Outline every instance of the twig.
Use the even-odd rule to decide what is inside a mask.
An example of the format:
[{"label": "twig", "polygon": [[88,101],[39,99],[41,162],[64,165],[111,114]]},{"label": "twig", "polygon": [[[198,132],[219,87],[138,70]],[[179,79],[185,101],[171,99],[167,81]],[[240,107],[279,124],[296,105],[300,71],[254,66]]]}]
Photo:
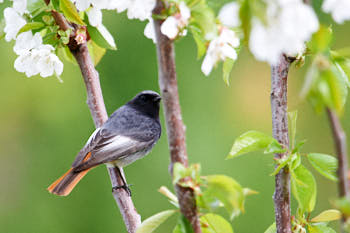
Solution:
[{"label": "twig", "polygon": [[[271,101],[272,119],[273,135],[276,140],[287,148],[289,147],[288,123],[287,104],[287,83],[289,67],[291,62],[288,58],[283,55],[277,65],[271,67]],[[291,222],[290,199],[290,175],[288,170],[284,167],[275,177],[275,192],[273,196],[275,208],[275,214],[277,233],[291,233]],[[285,154],[275,154],[275,158],[280,159]]]},{"label": "twig", "polygon": [[[86,42],[81,44],[77,44],[74,37],[75,33],[74,31],[71,36],[68,46],[71,52],[74,56],[80,68],[85,84],[87,92],[87,103],[94,121],[96,128],[100,127],[108,118],[108,117],[103,98],[99,79],[99,75],[94,66],[89,53]],[[113,195],[118,205],[127,229],[128,233],[135,233],[137,228],[141,223],[141,218],[135,208],[131,198],[127,192],[123,189],[118,189],[113,191]],[[75,27],[71,26],[64,16],[58,12],[52,11],[56,24],[60,26],[62,30]],[[108,172],[110,176],[112,186],[122,186],[123,182],[116,168],[108,168]],[[49,0],[45,0],[46,4],[49,4]],[[123,173],[122,168],[121,171]]]},{"label": "twig", "polygon": [[[346,135],[341,125],[339,118],[336,113],[332,110],[328,108],[326,109],[328,116],[330,125],[331,125],[335,147],[338,159],[338,172],[337,170],[339,182],[338,183],[339,197],[344,197],[348,198],[350,197],[348,181],[347,180],[348,167],[347,152],[347,148]],[[345,219],[343,216],[342,220],[342,224],[343,232],[345,232],[344,229],[344,225]]]},{"label": "twig", "polygon": [[[175,58],[173,41],[169,39],[161,33],[160,29],[162,22],[161,20],[154,20],[155,31],[157,42],[158,70],[160,91],[162,95],[165,117],[170,155],[171,159],[170,168],[172,174],[172,168],[174,163],[179,162],[187,167],[188,163],[185,138],[185,127],[182,120],[181,110],[179,100],[178,89],[176,75]],[[176,184],[175,187],[176,192],[179,202],[181,211],[191,224],[195,233],[201,233],[200,223],[198,217],[194,191],[190,188],[186,188]],[[155,8],[153,12],[155,14],[160,14],[164,7],[162,1],[158,0]]]}]

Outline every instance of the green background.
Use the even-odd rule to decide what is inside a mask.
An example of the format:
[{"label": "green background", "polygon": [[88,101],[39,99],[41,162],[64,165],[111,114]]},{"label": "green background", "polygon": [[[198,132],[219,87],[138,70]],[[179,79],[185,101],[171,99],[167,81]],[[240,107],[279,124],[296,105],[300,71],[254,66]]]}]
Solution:
[{"label": "green background", "polygon": [[[80,232],[103,233],[125,232],[125,227],[118,209],[111,194],[111,187],[106,168],[101,166],[93,170],[82,180],[74,191],[68,197],[59,197],[49,194],[46,190],[47,186],[67,170],[78,152],[94,129],[93,123],[86,102],[85,88],[78,67],[65,61],[62,84],[54,77],[46,78],[36,77],[28,78],[23,74],[15,71],[13,66],[16,56],[12,50],[14,42],[8,43],[3,40],[0,44],[0,107],[0,162],[0,232],[9,233],[76,233]],[[223,174],[231,176],[244,186],[256,190],[260,194],[248,197],[245,213],[233,220],[234,232],[262,232],[275,220],[272,197],[274,188],[274,178],[269,175],[273,170],[272,156],[259,153],[254,153],[232,160],[224,160],[235,138],[244,132],[253,129],[271,134],[271,118],[269,97],[270,85],[270,72],[268,64],[256,62],[246,49],[242,50],[231,74],[231,86],[226,86],[222,79],[221,65],[207,78],[200,71],[201,61],[196,59],[196,47],[192,38],[188,36],[176,43],[176,60],[181,106],[186,129],[188,155],[191,163],[201,163],[203,175],[210,174]],[[109,114],[122,105],[140,91],[147,89],[158,91],[156,53],[154,44],[143,36],[143,30],[146,23],[135,20],[128,20],[125,13],[117,15],[112,11],[104,14],[104,23],[116,39],[118,50],[108,52],[97,67],[99,72],[106,106]],[[169,156],[164,120],[162,111],[161,116],[163,134],[159,142],[148,156],[125,169],[128,182],[132,184],[133,200],[138,211],[144,219],[162,210],[172,208],[165,197],[156,191],[162,184],[172,189],[171,180],[168,172]],[[324,113],[316,115],[309,104],[299,97],[306,68],[297,69],[293,66],[290,71],[289,84],[289,110],[299,110],[297,139],[308,139],[303,152],[317,152],[333,154],[333,143],[326,115]],[[318,185],[317,207],[313,215],[331,206],[330,201],[337,196],[336,184],[321,177],[313,169]],[[339,48],[349,45],[350,23],[333,27],[335,36],[334,47]],[[172,218],[157,232],[170,232],[176,222],[176,218]],[[346,120],[350,113],[347,109],[342,117],[344,129],[350,133],[350,122]],[[293,201],[293,213],[296,205]]]}]

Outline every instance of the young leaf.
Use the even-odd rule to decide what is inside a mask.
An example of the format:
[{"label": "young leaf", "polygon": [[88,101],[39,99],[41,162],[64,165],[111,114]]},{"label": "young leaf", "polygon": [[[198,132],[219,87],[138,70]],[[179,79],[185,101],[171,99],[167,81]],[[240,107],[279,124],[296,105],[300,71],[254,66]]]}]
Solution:
[{"label": "young leaf", "polygon": [[333,229],[324,224],[311,224],[313,225],[308,225],[308,232],[311,233],[336,233]]},{"label": "young leaf", "polygon": [[175,184],[181,179],[190,175],[191,173],[191,171],[183,165],[181,163],[177,162],[173,165],[173,184]]},{"label": "young leaf", "polygon": [[163,211],[150,217],[144,221],[143,221],[141,225],[137,228],[136,233],[149,233],[153,232],[156,228],[171,216],[178,211],[174,210],[165,210],[167,211]]},{"label": "young leaf", "polygon": [[307,170],[303,165],[299,165],[294,171],[290,171],[292,172],[292,181],[291,179],[292,192],[296,200],[298,201],[299,207],[304,213],[306,211],[311,213],[315,206],[317,189],[316,188],[316,183],[315,179],[310,171]]},{"label": "young leaf", "polygon": [[274,221],[274,223],[270,225],[266,231],[263,233],[276,233],[276,224]]},{"label": "young leaf", "polygon": [[337,159],[334,157],[329,155],[317,153],[311,153],[307,155],[307,157],[310,163],[320,174],[329,179],[335,181],[337,181],[337,177],[336,173],[338,165]]},{"label": "young leaf", "polygon": [[295,142],[296,133],[297,119],[297,111],[292,111],[294,112],[288,112],[288,116],[290,124],[291,124],[290,128],[291,130],[291,134],[292,148],[294,148]]},{"label": "young leaf", "polygon": [[202,34],[201,30],[197,25],[193,24],[192,23],[189,27],[193,36],[194,39],[197,46],[197,59],[200,59],[205,53],[207,48],[206,47],[206,42],[204,37]]},{"label": "young leaf", "polygon": [[327,222],[336,220],[340,219],[342,215],[340,211],[335,209],[330,209],[325,211],[324,211],[317,216],[311,219],[311,222]]},{"label": "young leaf", "polygon": [[46,7],[46,5],[44,1],[40,0],[27,0],[27,9],[31,14],[34,10],[35,11],[41,8]]},{"label": "young leaf", "polygon": [[99,47],[97,44],[92,41],[89,41],[88,44],[88,49],[95,66],[97,65],[105,54],[107,49]]},{"label": "young leaf", "polygon": [[227,58],[227,60],[226,58],[223,64],[223,79],[225,83],[229,86],[229,82],[230,74],[234,64],[235,60]]},{"label": "young leaf", "polygon": [[259,150],[264,149],[274,140],[272,137],[257,131],[248,131],[236,139],[229,154],[226,158],[233,158],[246,153]]},{"label": "young leaf", "polygon": [[223,175],[212,175],[207,177],[207,183],[208,181],[207,188],[203,193],[203,197],[208,203],[214,200],[218,200],[224,205],[225,209],[229,212],[231,219],[237,215],[242,211],[244,211],[244,204],[245,196],[242,188],[240,184],[230,177]]},{"label": "young leaf", "polygon": [[167,187],[163,186],[161,186],[158,191],[169,199],[169,202],[175,206],[175,207],[179,208],[178,200],[175,194],[172,193]]},{"label": "young leaf", "polygon": [[41,22],[32,22],[28,23],[21,28],[17,34],[18,35],[23,32],[25,32],[31,30],[39,29],[45,26],[45,24]]},{"label": "young leaf", "polygon": [[6,24],[4,18],[0,20],[0,40],[4,38],[5,36],[4,27],[5,29]]},{"label": "young leaf", "polygon": [[284,153],[288,150],[287,149],[282,147],[282,145],[275,140],[271,140],[273,141],[268,145],[264,151],[264,154],[276,153],[281,154],[279,153]]},{"label": "young leaf", "polygon": [[60,9],[63,13],[65,17],[66,17],[68,21],[75,23],[79,25],[83,25],[84,26],[86,25],[82,20],[74,4],[69,0],[60,0]]},{"label": "young leaf", "polygon": [[194,233],[193,229],[191,225],[187,219],[181,214],[180,219],[179,217],[178,223],[175,228],[174,227],[173,233]]},{"label": "young leaf", "polygon": [[208,214],[206,214],[201,217],[200,217],[202,233],[233,233],[233,230],[230,223],[225,220],[224,218],[219,215],[218,215],[210,213]]},{"label": "young leaf", "polygon": [[103,48],[114,50],[116,50],[116,45],[114,40],[113,37],[103,25],[100,25],[98,28],[88,25],[87,28],[90,36],[93,41],[99,46]]},{"label": "young leaf", "polygon": [[342,212],[345,216],[349,217],[350,215],[350,201],[345,197],[343,197],[334,201],[333,205]]},{"label": "young leaf", "polygon": [[329,27],[323,26],[321,25],[320,29],[315,33],[313,34],[312,39],[310,43],[310,47],[313,53],[320,53],[325,52],[329,47],[332,40],[332,29]]}]

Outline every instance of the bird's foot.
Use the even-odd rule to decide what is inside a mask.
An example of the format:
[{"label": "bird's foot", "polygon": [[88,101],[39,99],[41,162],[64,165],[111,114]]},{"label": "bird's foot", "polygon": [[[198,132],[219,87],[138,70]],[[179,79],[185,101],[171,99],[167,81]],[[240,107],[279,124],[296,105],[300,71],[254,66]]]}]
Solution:
[{"label": "bird's foot", "polygon": [[123,184],[125,185],[116,186],[112,187],[112,192],[119,189],[123,189],[127,192],[130,197],[131,195],[131,191],[129,187],[133,186],[131,185],[133,184],[126,185],[128,184]]}]

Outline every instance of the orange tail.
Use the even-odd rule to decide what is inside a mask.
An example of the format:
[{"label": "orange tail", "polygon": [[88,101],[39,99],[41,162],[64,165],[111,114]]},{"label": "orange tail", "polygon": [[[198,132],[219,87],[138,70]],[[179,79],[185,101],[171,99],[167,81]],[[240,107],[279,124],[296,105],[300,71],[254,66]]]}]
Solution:
[{"label": "orange tail", "polygon": [[[70,194],[70,193],[73,189],[78,183],[87,173],[91,168],[88,169],[83,171],[77,172],[75,172],[72,168],[67,171],[67,172],[48,187],[47,189],[50,193],[55,194],[61,196],[66,196]],[[88,153],[84,160],[85,162],[91,155],[91,153]]]}]

